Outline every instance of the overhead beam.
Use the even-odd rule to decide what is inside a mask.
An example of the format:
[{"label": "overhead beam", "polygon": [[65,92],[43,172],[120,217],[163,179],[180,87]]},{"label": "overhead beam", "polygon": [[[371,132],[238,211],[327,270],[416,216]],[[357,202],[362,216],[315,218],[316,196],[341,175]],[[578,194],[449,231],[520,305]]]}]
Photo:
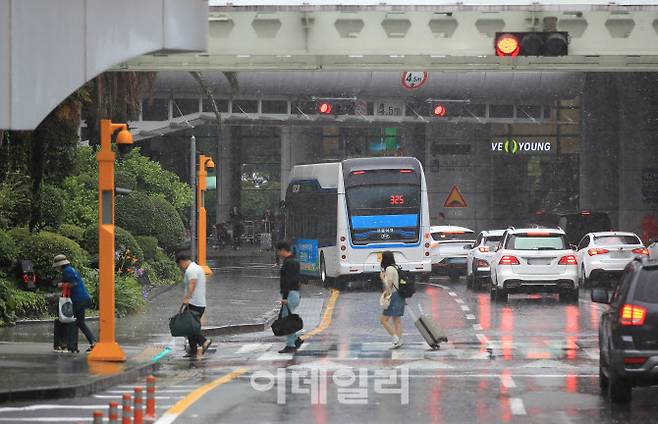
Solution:
[{"label": "overhead beam", "polygon": [[[135,70],[300,70],[526,70],[620,71],[652,71],[658,69],[658,8],[654,6],[574,6],[558,8],[536,5],[523,8],[438,6],[338,7],[334,6],[240,7],[235,6],[211,7],[209,18],[209,37],[208,52],[200,54],[160,54],[143,56],[123,63],[116,69]],[[569,55],[561,57],[497,57],[494,52],[494,34],[501,31],[517,32],[546,29],[552,19],[556,24],[556,29],[570,33]]]}]

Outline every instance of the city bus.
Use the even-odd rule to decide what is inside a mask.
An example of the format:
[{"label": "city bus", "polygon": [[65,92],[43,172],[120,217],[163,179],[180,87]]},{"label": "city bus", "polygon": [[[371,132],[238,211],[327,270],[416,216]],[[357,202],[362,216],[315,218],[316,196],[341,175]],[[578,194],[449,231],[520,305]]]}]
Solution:
[{"label": "city bus", "polygon": [[378,157],[376,158],[348,159],[341,162],[301,165],[294,166],[291,171],[285,199],[286,238],[290,241],[300,263],[302,275],[312,278],[319,278],[326,284],[334,279],[355,280],[359,277],[371,278],[379,273],[382,252],[389,250],[393,252],[396,262],[404,269],[428,276],[431,270],[428,199],[424,174],[421,164],[415,157]]}]

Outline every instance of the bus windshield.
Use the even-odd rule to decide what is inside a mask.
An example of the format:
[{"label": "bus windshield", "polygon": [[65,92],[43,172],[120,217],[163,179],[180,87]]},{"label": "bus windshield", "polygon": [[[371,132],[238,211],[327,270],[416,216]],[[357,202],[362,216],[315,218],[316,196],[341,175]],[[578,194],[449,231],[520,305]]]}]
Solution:
[{"label": "bus windshield", "polygon": [[352,239],[355,244],[398,242],[417,243],[419,235],[420,186],[408,184],[389,184],[385,185],[362,185],[346,188],[346,194],[348,209],[350,216]]}]

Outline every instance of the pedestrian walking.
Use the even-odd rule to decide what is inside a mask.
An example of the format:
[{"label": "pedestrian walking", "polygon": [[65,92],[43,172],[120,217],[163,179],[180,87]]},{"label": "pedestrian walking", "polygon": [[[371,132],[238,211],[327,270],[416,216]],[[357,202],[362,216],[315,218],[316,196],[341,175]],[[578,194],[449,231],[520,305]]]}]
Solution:
[{"label": "pedestrian walking", "polygon": [[92,300],[89,294],[79,271],[72,266],[70,262],[64,254],[57,254],[53,260],[53,267],[57,269],[62,275],[62,280],[58,285],[59,288],[69,287],[71,300],[73,304],[73,314],[76,320],[77,327],[83,332],[89,343],[89,347],[86,352],[90,352],[96,344],[96,339],[86,323],[85,318],[86,309],[92,306]]},{"label": "pedestrian walking", "polygon": [[[281,302],[282,308],[282,317],[292,314],[298,306],[301,299],[299,278],[300,270],[300,266],[291,249],[290,245],[285,241],[279,241],[276,247],[278,257],[282,260],[282,265],[280,271],[280,292],[282,296]],[[303,344],[303,340],[294,333],[286,336],[286,346],[278,353],[290,353],[294,352]]]},{"label": "pedestrian walking", "polygon": [[[206,308],[206,277],[204,271],[199,265],[192,261],[189,255],[185,254],[178,254],[176,257],[176,263],[184,273],[183,285],[184,295],[182,303],[186,305],[195,318],[200,322]],[[211,339],[206,339],[202,334],[188,336],[189,350],[185,357],[198,357],[198,348],[201,348],[201,355],[205,354],[212,343]]]},{"label": "pedestrian walking", "polygon": [[389,250],[382,253],[380,278],[383,284],[384,290],[380,298],[380,304],[384,309],[380,317],[380,321],[382,325],[393,338],[393,343],[390,349],[396,349],[403,345],[401,340],[402,334],[401,318],[404,314],[405,302],[398,292],[399,282],[399,274],[396,265],[393,253]]}]

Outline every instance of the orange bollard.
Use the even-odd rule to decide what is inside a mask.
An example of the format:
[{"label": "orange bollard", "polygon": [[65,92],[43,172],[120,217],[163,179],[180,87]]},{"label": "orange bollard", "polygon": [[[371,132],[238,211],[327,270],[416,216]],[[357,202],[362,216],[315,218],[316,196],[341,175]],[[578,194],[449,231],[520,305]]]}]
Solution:
[{"label": "orange bollard", "polygon": [[143,424],[143,405],[142,388],[137,386],[134,390],[134,405],[133,409],[134,419],[133,424]]},{"label": "orange bollard", "polygon": [[132,406],[131,408],[132,397],[129,393],[125,393],[122,397],[122,424],[132,424]]},{"label": "orange bollard", "polygon": [[155,419],[156,415],[156,410],[155,412],[156,404],[155,396],[156,388],[156,378],[153,376],[148,376],[146,382],[146,407],[145,418],[150,421]]},{"label": "orange bollard", "polygon": [[93,414],[93,424],[102,424],[103,422],[103,412],[101,411],[94,411]]},{"label": "orange bollard", "polygon": [[109,403],[109,411],[108,416],[109,424],[119,424],[118,419],[119,421],[118,412],[118,403],[113,401]]}]

